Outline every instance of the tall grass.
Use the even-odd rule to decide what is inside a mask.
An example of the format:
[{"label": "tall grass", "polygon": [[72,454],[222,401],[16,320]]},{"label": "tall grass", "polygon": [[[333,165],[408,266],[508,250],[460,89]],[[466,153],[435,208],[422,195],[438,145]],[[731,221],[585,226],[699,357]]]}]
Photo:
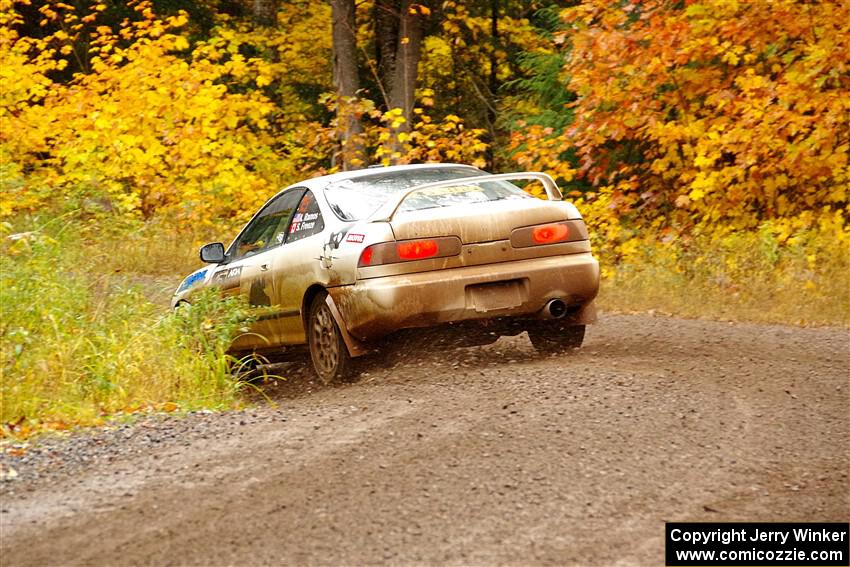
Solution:
[{"label": "tall grass", "polygon": [[771,223],[764,223],[759,230],[734,232],[721,237],[713,234],[697,235],[687,240],[647,240],[636,244],[627,257],[616,260],[602,253],[602,261],[608,263],[609,277],[604,280],[599,302],[604,309],[627,312],[653,310],[682,316],[804,325],[850,325],[850,256],[844,236],[836,230],[807,229],[785,239],[779,237]]},{"label": "tall grass", "polygon": [[[169,314],[166,298],[194,263],[186,251],[192,251],[192,238],[153,225],[123,224],[106,231],[93,223],[55,219],[49,222],[25,221],[14,227],[4,224],[0,252],[0,359],[3,380],[0,386],[0,421],[9,435],[48,424],[95,424],[102,416],[143,407],[227,407],[238,403],[239,382],[231,375],[227,349],[233,337],[246,330],[247,310],[238,299],[222,299],[211,293],[200,296],[191,307]],[[33,230],[9,236],[22,225]]]}]

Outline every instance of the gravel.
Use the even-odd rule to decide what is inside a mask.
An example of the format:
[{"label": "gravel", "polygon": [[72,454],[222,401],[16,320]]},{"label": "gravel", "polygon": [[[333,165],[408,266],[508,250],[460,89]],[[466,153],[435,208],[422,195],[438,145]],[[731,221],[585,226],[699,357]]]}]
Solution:
[{"label": "gravel", "polygon": [[846,329],[813,329],[610,314],[589,330],[584,349],[569,356],[539,357],[522,334],[485,347],[428,353],[427,340],[395,355],[386,367],[373,367],[356,382],[326,388],[313,383],[303,363],[278,368],[289,380],[263,386],[275,407],[257,395],[258,407],[233,412],[143,416],[133,423],[41,438],[22,455],[0,456],[3,469],[13,467],[19,476],[0,483],[3,563],[16,565],[77,564],[536,564],[663,564],[664,521],[845,521],[850,513],[850,387],[850,335]]}]

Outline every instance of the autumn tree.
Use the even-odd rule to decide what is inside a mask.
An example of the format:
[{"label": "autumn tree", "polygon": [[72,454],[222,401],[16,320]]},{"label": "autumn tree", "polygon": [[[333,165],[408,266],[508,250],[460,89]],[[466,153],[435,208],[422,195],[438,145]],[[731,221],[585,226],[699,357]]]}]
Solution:
[{"label": "autumn tree", "polygon": [[[463,118],[467,125],[486,130],[490,149],[487,168],[493,170],[515,168],[504,152],[510,130],[516,128],[517,121],[539,111],[535,95],[528,86],[542,75],[536,61],[558,57],[558,47],[553,40],[552,33],[558,25],[558,8],[556,2],[519,0],[444,0],[435,18],[439,23],[437,29],[433,26],[423,42],[423,55],[420,65],[420,83],[433,89],[434,107]],[[563,92],[563,85],[556,70],[551,80]],[[554,112],[565,113],[562,104]],[[552,76],[546,69],[546,77]]]},{"label": "autumn tree", "polygon": [[[398,133],[409,133],[412,127],[415,92],[424,31],[424,20],[431,12],[427,6],[407,0],[376,0],[374,4],[374,31],[376,82],[387,110],[397,112],[399,116],[392,121]],[[362,145],[358,137],[362,129],[354,102],[359,86],[357,58],[356,9],[354,0],[331,0],[332,18],[334,80],[337,97],[336,107],[339,136],[342,149],[341,164],[344,170],[362,164]],[[397,155],[405,137],[391,136],[387,141],[389,155]]]},{"label": "autumn tree", "polygon": [[847,208],[850,140],[850,4],[835,0],[802,4],[789,0],[770,2],[729,2],[724,0],[678,3],[652,0],[611,3],[604,0],[587,0],[565,11],[568,88],[576,93],[575,123],[560,135],[550,136],[542,129],[519,131],[514,141],[517,159],[531,167],[571,149],[579,158],[577,171],[565,163],[560,170],[565,178],[578,174],[609,194],[613,210],[650,219],[663,214],[748,227],[769,218],[787,217],[820,207],[833,212]]}]

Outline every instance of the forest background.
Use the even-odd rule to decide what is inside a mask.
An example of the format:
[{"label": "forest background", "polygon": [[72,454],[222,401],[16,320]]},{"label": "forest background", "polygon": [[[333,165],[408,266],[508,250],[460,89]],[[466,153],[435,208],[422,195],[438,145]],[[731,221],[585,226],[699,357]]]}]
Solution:
[{"label": "forest background", "polygon": [[197,246],[207,240],[228,240],[258,207],[280,188],[306,177],[370,165],[443,161],[469,163],[493,172],[536,170],[550,172],[586,217],[603,271],[602,309],[798,324],[850,324],[848,192],[850,181],[850,3],[839,1],[648,0],[456,0],[411,2],[407,0],[182,0],[76,1],[0,0],[0,281],[2,349],[2,432],[17,437],[147,409],[186,409],[238,405],[243,383],[233,380],[225,354],[227,342],[240,328],[243,306],[207,300],[182,317],[166,314],[167,296],[196,263]]}]

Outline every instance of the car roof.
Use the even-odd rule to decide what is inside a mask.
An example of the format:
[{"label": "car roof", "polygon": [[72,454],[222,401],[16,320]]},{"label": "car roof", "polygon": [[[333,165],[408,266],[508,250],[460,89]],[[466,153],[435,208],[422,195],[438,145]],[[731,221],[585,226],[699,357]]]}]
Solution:
[{"label": "car roof", "polygon": [[306,187],[312,189],[319,189],[336,182],[379,174],[427,169],[465,168],[487,174],[473,166],[465,164],[449,163],[426,163],[424,164],[404,165],[373,167],[336,173],[328,175],[307,179],[291,185],[291,187]]}]

